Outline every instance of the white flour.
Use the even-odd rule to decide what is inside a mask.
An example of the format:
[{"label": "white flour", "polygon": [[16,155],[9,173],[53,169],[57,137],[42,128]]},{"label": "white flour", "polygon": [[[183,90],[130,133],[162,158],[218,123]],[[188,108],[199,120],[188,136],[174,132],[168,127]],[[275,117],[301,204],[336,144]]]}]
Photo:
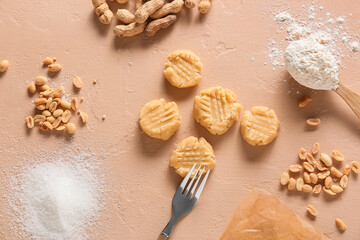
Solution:
[{"label": "white flour", "polygon": [[8,199],[9,204],[17,217],[16,232],[25,239],[30,235],[32,239],[46,239],[50,240],[71,239],[78,240],[87,238],[92,229],[97,223],[106,198],[103,194],[103,184],[99,177],[98,170],[94,164],[93,156],[83,153],[77,153],[68,159],[61,156],[54,159],[48,162],[44,162],[27,165],[21,168],[18,174],[13,177],[10,183],[10,195]]},{"label": "white flour", "polygon": [[287,69],[291,76],[302,85],[311,88],[319,90],[333,90],[337,89],[339,81],[338,80],[338,64],[335,58],[328,49],[327,47],[312,38],[305,39],[294,41],[289,44],[285,51],[285,61]]},{"label": "white flour", "polygon": [[[303,5],[301,9],[293,9],[297,17],[293,17],[290,10],[271,11],[275,24],[276,34],[284,34],[284,40],[278,40],[278,37],[273,36],[268,39],[267,52],[267,58],[264,63],[270,63],[274,71],[278,68],[284,69],[285,63],[284,57],[287,58],[287,66],[292,77],[302,78],[297,80],[308,84],[303,84],[311,87],[310,81],[302,81],[311,77],[318,77],[313,81],[319,84],[315,89],[333,89],[337,87],[338,75],[335,71],[345,67],[341,60],[346,56],[355,56],[360,50],[359,36],[350,32],[346,22],[350,20],[352,14],[345,14],[341,16],[336,16],[329,12],[324,12],[324,7],[316,5],[315,1],[310,3]],[[290,50],[295,50],[291,47],[287,55],[284,51],[288,44],[291,45],[294,41],[306,39],[310,41],[315,41],[319,44],[314,44],[318,49],[311,49],[315,52],[306,56],[305,52],[295,55],[290,55]],[[291,56],[299,58],[305,57],[304,61],[312,61],[310,62],[300,62],[300,59],[290,59]],[[326,57],[326,59],[319,60],[311,59],[314,57]],[[294,63],[301,63],[301,66],[294,68]],[[311,69],[305,66],[310,66],[310,63],[315,64]],[[315,69],[319,69],[319,74],[315,74]],[[329,80],[328,84],[323,83],[326,79]],[[322,81],[320,74],[325,74]],[[296,43],[296,47],[301,48]],[[326,69],[331,67],[332,70]]]}]

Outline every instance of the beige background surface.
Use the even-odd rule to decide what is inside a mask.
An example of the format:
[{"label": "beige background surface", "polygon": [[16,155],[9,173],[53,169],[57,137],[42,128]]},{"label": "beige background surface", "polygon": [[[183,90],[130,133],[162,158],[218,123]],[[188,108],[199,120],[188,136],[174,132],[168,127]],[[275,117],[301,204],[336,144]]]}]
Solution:
[{"label": "beige background surface", "polygon": [[[4,0],[0,6],[0,59],[9,59],[10,69],[0,77],[0,166],[2,171],[6,172],[21,161],[30,161],[39,150],[63,151],[75,145],[90,148],[100,156],[106,156],[105,166],[109,169],[114,186],[110,191],[115,197],[109,206],[107,227],[98,230],[104,239],[155,239],[170,217],[172,195],[181,180],[168,165],[169,156],[178,142],[190,135],[205,137],[214,147],[217,164],[195,210],[179,222],[173,233],[173,239],[219,239],[238,204],[254,188],[270,191],[291,206],[302,219],[311,223],[333,239],[357,239],[360,234],[359,222],[360,218],[360,180],[352,176],[347,190],[338,197],[330,198],[322,194],[318,197],[295,193],[290,193],[279,186],[279,176],[288,165],[296,162],[299,147],[310,148],[314,141],[319,141],[323,150],[329,152],[335,148],[341,151],[348,160],[359,160],[359,120],[336,94],[331,92],[313,92],[299,87],[290,80],[284,83],[283,79],[288,77],[284,70],[273,71],[271,67],[262,63],[266,61],[268,37],[276,35],[269,19],[271,9],[287,8],[289,1],[293,12],[302,9],[300,5],[309,1],[221,0],[215,1],[209,14],[199,18],[197,10],[183,11],[176,25],[151,39],[141,36],[128,39],[118,39],[113,36],[112,29],[116,21],[110,26],[104,26],[97,21],[90,1],[34,1]],[[265,147],[251,147],[241,138],[238,121],[225,135],[213,136],[195,122],[192,115],[192,104],[194,96],[202,89],[219,84],[234,91],[245,111],[256,105],[266,105],[275,109],[281,121],[280,133],[275,142]],[[86,126],[80,128],[72,139],[64,135],[44,134],[35,129],[27,131],[23,118],[33,112],[31,99],[26,90],[27,82],[46,72],[40,64],[45,56],[56,56],[63,69],[52,81],[54,85],[63,84],[71,92],[71,79],[75,74],[82,77],[85,87],[77,94],[86,98],[81,108],[89,113],[90,120]],[[138,125],[138,113],[144,102],[161,97],[177,102],[182,118],[180,130],[167,142],[149,138],[140,131]],[[162,70],[167,55],[172,49],[192,49],[203,61],[202,81],[197,87],[180,90],[171,86],[163,79]],[[355,33],[359,33],[360,8],[357,0],[317,1],[335,15],[346,15],[350,12],[354,15],[348,22]],[[358,58],[345,58],[346,67],[341,74],[342,81],[354,90],[360,93],[360,64]],[[7,227],[10,219],[0,216],[0,238],[17,239]],[[307,91],[313,98],[311,105],[304,109],[297,108],[297,99]],[[318,115],[323,121],[316,130],[308,129],[304,123],[305,119]],[[310,219],[305,212],[305,206],[311,202],[320,211],[316,220]],[[341,235],[337,230],[334,223],[335,217],[340,217],[348,224],[348,230]],[[5,198],[0,198],[3,213],[7,212]],[[92,79],[97,79],[99,84],[92,86]],[[100,121],[103,114],[107,116],[105,122]],[[119,5],[113,4],[112,9],[116,9]],[[284,35],[277,35],[280,40]]]}]

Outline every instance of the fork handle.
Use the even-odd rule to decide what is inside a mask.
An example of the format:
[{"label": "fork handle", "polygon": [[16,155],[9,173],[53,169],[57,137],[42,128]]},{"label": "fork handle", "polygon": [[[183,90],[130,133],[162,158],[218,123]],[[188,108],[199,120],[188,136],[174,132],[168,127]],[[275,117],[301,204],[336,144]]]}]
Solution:
[{"label": "fork handle", "polygon": [[161,233],[160,232],[159,238],[158,236],[157,240],[168,240],[169,238],[165,236]]}]

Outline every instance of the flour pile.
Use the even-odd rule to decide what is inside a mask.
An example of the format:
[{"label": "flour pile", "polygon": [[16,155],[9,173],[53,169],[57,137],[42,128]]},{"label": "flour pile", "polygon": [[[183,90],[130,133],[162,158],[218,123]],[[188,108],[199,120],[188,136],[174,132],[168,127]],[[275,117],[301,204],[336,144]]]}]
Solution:
[{"label": "flour pile", "polygon": [[287,69],[291,76],[302,85],[313,89],[322,90],[336,90],[339,84],[338,73],[338,63],[327,47],[321,44],[317,41],[310,38],[294,41],[286,48],[284,57]]},{"label": "flour pile", "polygon": [[[274,71],[278,67],[285,67],[284,57],[288,62],[288,67],[296,62],[298,57],[306,52],[299,53],[296,58],[290,61],[289,57],[291,56],[290,51],[294,51],[295,47],[305,49],[310,47],[310,41],[315,45],[310,48],[315,53],[305,57],[301,69],[297,68],[297,70],[304,70],[306,65],[315,64],[314,69],[306,69],[310,72],[299,71],[306,75],[301,77],[308,80],[310,76],[317,78],[315,82],[319,84],[315,89],[333,89],[337,87],[338,75],[334,70],[338,71],[340,67],[345,67],[340,60],[346,56],[355,56],[360,50],[359,36],[355,34],[350,33],[346,23],[352,17],[351,13],[341,16],[336,16],[330,12],[326,12],[322,6],[318,6],[315,2],[310,2],[307,6],[303,4],[302,9],[294,11],[294,18],[290,10],[271,11],[277,34],[285,34],[284,40],[280,40],[276,37],[269,37],[267,49],[268,51],[267,60],[263,63],[271,62]],[[320,81],[318,74],[313,75],[316,69],[321,69],[326,67],[333,68],[332,70],[327,69],[323,71],[326,79],[332,79],[328,83],[324,85],[324,81]],[[288,53],[283,52],[287,45],[290,45],[294,43],[293,47],[290,48]],[[311,58],[316,56],[319,57],[325,57],[325,59],[319,61]],[[294,42],[299,40],[303,40],[304,46]],[[294,72],[290,73],[295,79]],[[298,71],[297,77],[300,76]]]},{"label": "flour pile", "polygon": [[39,239],[85,239],[98,219],[104,204],[99,200],[102,195],[102,185],[95,167],[88,162],[90,156],[85,154],[81,154],[68,161],[61,158],[48,162],[37,163],[23,167],[17,175],[13,177],[10,185],[12,196],[9,201],[17,216],[17,221],[20,225],[20,235],[24,236],[31,235],[32,238]]}]

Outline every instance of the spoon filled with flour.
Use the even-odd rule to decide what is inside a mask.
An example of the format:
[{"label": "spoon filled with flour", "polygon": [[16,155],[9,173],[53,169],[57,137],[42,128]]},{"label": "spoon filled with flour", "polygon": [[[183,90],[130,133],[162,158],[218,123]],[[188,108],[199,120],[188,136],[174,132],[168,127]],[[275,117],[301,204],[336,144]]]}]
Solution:
[{"label": "spoon filled with flour", "polygon": [[307,38],[291,42],[286,49],[284,55],[286,67],[291,76],[300,84],[309,88],[317,90],[332,90],[339,94],[347,103],[358,117],[360,118],[360,96],[347,88],[339,81],[339,67],[338,62],[326,45],[320,43],[316,40],[312,38]]}]

